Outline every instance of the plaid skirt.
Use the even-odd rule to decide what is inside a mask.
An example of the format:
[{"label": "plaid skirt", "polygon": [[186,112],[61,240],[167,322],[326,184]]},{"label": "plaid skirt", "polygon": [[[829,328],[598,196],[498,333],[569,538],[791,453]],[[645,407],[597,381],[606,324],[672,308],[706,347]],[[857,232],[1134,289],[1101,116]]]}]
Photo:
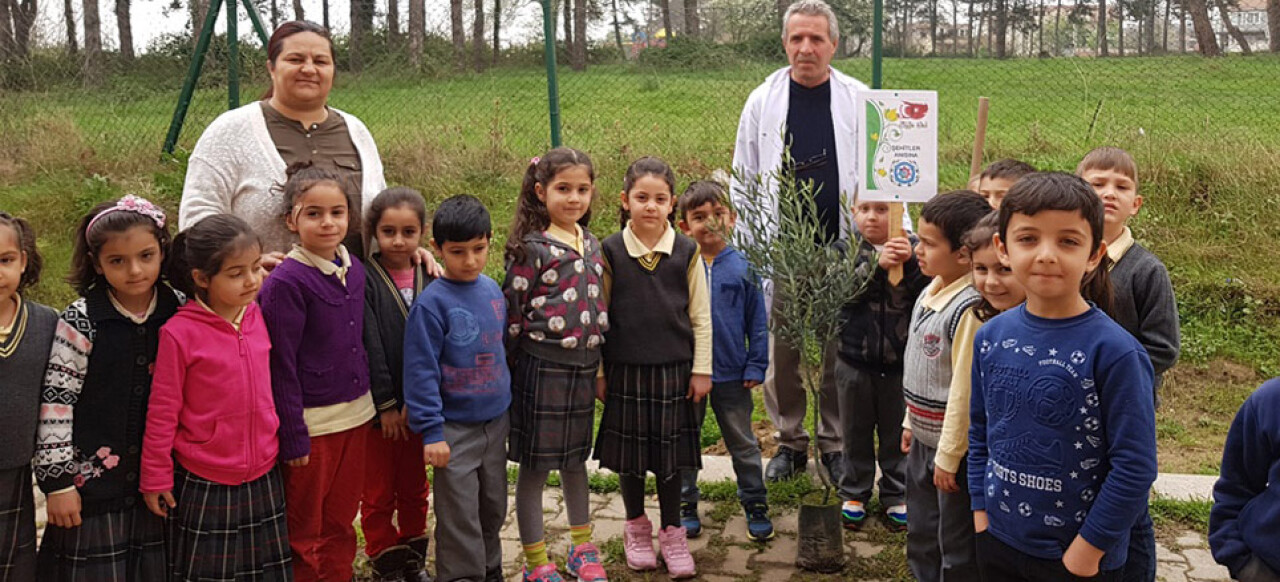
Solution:
[{"label": "plaid skirt", "polygon": [[18,468],[0,471],[0,581],[24,582],[36,579],[36,534],[33,497],[32,472],[30,466],[25,465]]},{"label": "plaid skirt", "polygon": [[642,476],[649,472],[663,478],[684,470],[701,468],[700,429],[692,400],[686,398],[691,374],[691,362],[660,366],[606,364],[607,394],[594,455],[603,467],[620,474]]},{"label": "plaid skirt", "polygon": [[517,355],[512,375],[512,404],[510,410],[511,427],[509,439],[508,459],[532,470],[555,470],[584,463],[590,456],[595,408],[596,366],[581,367],[556,363],[528,354],[521,350]]},{"label": "plaid skirt", "polygon": [[293,581],[292,563],[286,523],[284,487],[278,466],[256,480],[237,486],[230,486],[206,480],[177,465],[175,472],[175,508],[170,509],[169,528],[169,546],[174,581]]},{"label": "plaid skirt", "polygon": [[151,582],[168,579],[165,521],[148,510],[139,495],[128,508],[110,512],[82,517],[82,525],[74,528],[46,527],[37,558],[38,578],[41,582]]}]

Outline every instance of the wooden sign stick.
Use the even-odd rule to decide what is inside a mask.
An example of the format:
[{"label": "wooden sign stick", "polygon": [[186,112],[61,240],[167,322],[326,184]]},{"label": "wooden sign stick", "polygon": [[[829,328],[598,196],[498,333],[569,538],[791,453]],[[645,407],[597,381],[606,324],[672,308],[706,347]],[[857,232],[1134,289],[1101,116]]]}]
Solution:
[{"label": "wooden sign stick", "polygon": [[[889,204],[889,238],[903,237],[904,233],[902,219],[904,208],[904,204],[900,202],[894,202]],[[901,264],[890,268],[888,275],[888,279],[891,285],[896,286],[900,283],[903,277],[903,272]]]},{"label": "wooden sign stick", "polygon": [[978,115],[969,176],[970,181],[980,173],[984,156],[985,140],[988,119],[989,101],[987,97],[979,97],[979,102]]}]

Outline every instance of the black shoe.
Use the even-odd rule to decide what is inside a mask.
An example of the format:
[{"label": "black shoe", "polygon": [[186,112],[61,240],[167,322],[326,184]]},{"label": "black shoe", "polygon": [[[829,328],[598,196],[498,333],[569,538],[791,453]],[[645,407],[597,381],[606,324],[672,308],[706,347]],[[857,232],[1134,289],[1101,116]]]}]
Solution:
[{"label": "black shoe", "polygon": [[768,482],[775,482],[789,479],[795,475],[803,473],[806,469],[808,461],[807,453],[797,451],[785,446],[779,446],[775,457],[770,460],[766,468],[765,477]]},{"label": "black shoe", "polygon": [[426,565],[430,538],[425,535],[406,542],[409,550],[409,557],[405,564],[403,572],[403,579],[407,582],[433,582],[433,579],[426,570]]},{"label": "black shoe", "polygon": [[370,558],[372,569],[372,577],[375,582],[405,582],[404,572],[407,564],[413,554],[406,545],[395,545]]},{"label": "black shoe", "polygon": [[747,522],[748,534],[748,538],[754,542],[761,542],[769,540],[775,537],[775,533],[772,522],[768,516],[768,505],[764,502],[758,501],[747,504],[744,508]]},{"label": "black shoe", "polygon": [[702,529],[702,525],[697,510],[697,504],[690,502],[682,502],[681,507],[681,524],[686,530],[687,538],[693,539],[700,536]]},{"label": "black shoe", "polygon": [[845,470],[843,460],[843,456],[841,452],[826,453],[821,455],[821,462],[826,469],[832,482],[832,485],[838,487],[844,474]]}]

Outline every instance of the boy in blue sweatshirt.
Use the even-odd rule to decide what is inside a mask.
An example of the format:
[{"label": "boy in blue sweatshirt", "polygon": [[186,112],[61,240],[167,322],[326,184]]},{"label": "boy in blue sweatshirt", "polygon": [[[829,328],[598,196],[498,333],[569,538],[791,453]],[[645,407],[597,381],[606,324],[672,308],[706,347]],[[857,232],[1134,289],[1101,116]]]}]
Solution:
[{"label": "boy in blue sweatshirt", "polygon": [[[753,405],[751,390],[763,382],[768,362],[768,340],[767,313],[759,279],[752,272],[745,258],[728,244],[722,235],[732,229],[736,215],[724,204],[724,188],[711,180],[691,183],[679,199],[680,229],[698,242],[710,285],[713,331],[713,387],[709,398],[727,448],[731,456],[738,486],[738,496],[746,514],[749,539],[756,541],[769,540],[775,535],[768,515],[760,449],[751,424]],[[697,510],[699,495],[696,471],[686,471],[682,477],[682,524],[691,538],[700,535],[701,525]],[[696,406],[700,427],[706,410],[706,400]]]},{"label": "boy in blue sweatshirt", "polygon": [[1040,582],[1095,577],[1100,580],[1120,580],[1127,557],[1129,532],[1143,510],[1157,472],[1152,365],[1140,342],[1082,296],[1081,285],[1087,275],[1106,278],[1106,269],[1098,269],[1106,250],[1103,240],[1103,206],[1088,184],[1078,177],[1060,173],[1029,174],[1014,185],[1000,207],[998,235],[993,239],[999,256],[1026,290],[1026,303],[993,318],[977,332],[974,346],[968,474],[979,564],[985,582],[1019,580]]},{"label": "boy in blue sweatshirt", "polygon": [[1247,399],[1236,416],[1228,433],[1221,465],[1221,475],[1214,488],[1214,504],[1210,515],[1209,541],[1215,560],[1228,568],[1233,578],[1242,582],[1280,582],[1280,503],[1280,378],[1274,378],[1261,386]]},{"label": "boy in blue sweatshirt", "polygon": [[404,364],[404,388],[410,428],[423,437],[424,462],[433,466],[437,552],[437,574],[441,580],[500,580],[502,562],[499,535],[507,509],[506,442],[509,428],[507,410],[511,401],[510,378],[504,349],[506,302],[499,286],[482,272],[487,262],[492,231],[489,213],[476,197],[460,194],[442,202],[433,218],[431,247],[443,258],[444,276],[424,290],[411,308],[405,331]]}]

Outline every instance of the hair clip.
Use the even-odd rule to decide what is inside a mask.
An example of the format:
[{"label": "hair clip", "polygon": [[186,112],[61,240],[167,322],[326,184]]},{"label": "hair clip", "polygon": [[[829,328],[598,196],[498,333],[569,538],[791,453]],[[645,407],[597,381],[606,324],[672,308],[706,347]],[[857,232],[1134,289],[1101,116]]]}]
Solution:
[{"label": "hair clip", "polygon": [[163,229],[165,225],[165,214],[161,209],[146,199],[131,194],[123,197],[113,206],[102,211],[92,218],[86,227],[86,231],[91,231],[96,222],[104,216],[117,211],[127,211],[142,215],[151,219],[159,229]]},{"label": "hair clip", "polygon": [[540,157],[534,156],[536,157],[531,158],[530,161],[530,165],[532,166],[536,166],[540,161]]}]

